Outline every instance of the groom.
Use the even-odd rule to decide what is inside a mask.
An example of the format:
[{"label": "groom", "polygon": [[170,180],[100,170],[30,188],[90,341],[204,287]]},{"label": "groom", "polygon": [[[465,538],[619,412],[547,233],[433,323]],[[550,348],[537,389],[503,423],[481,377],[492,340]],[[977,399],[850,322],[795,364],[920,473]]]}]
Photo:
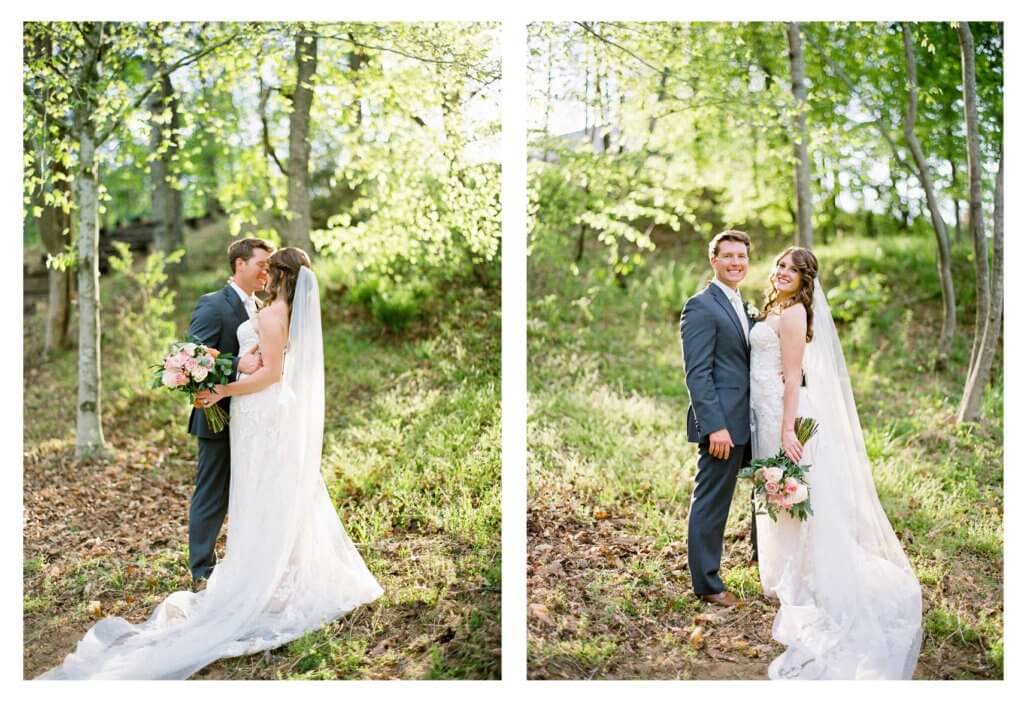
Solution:
[{"label": "groom", "polygon": [[[240,359],[237,332],[238,327],[257,312],[255,291],[263,289],[267,279],[268,258],[275,249],[269,242],[255,238],[235,240],[227,250],[232,276],[221,290],[201,296],[194,310],[188,334],[199,342],[235,356],[232,375],[253,373],[262,365],[257,347]],[[192,498],[189,515],[189,561],[195,591],[202,591],[216,563],[215,543],[227,512],[230,472],[230,448],[228,427],[215,434],[208,428],[203,409],[194,408],[189,419],[189,433],[198,437],[198,462],[195,491]],[[219,402],[226,412],[230,412],[229,398]],[[206,393],[201,393],[196,399],[203,401]]]},{"label": "groom", "polygon": [[689,442],[698,443],[699,460],[688,520],[688,563],[694,591],[702,600],[728,607],[740,605],[740,600],[727,590],[719,575],[725,529],[739,469],[750,460],[749,359],[749,323],[737,286],[745,277],[748,271],[750,239],[743,231],[729,230],[716,235],[709,244],[709,260],[715,276],[710,284],[688,300],[681,315],[680,328],[686,384],[691,402],[687,415],[687,435]]}]

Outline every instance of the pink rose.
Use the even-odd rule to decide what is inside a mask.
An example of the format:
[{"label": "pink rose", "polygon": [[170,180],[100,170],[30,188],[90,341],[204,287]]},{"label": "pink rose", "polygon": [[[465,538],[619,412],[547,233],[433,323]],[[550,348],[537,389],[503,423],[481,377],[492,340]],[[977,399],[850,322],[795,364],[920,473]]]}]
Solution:
[{"label": "pink rose", "polygon": [[197,346],[195,343],[187,342],[181,346],[181,351],[189,357],[193,357],[196,353]]},{"label": "pink rose", "polygon": [[165,369],[165,372],[162,374],[161,381],[163,385],[170,388],[174,388],[178,386],[177,381],[178,373],[172,369]]},{"label": "pink rose", "polygon": [[768,495],[767,500],[769,504],[772,504],[777,506],[781,506],[783,502],[783,496],[777,493],[773,493]]},{"label": "pink rose", "polygon": [[782,468],[775,467],[764,469],[766,481],[779,483],[783,478],[784,472]]},{"label": "pink rose", "polygon": [[780,489],[779,483],[775,481],[769,481],[764,484],[766,491],[769,495],[776,495],[779,493]]},{"label": "pink rose", "polygon": [[784,490],[787,495],[791,495],[796,493],[801,484],[799,481],[794,478],[790,477],[785,479],[784,486]]},{"label": "pink rose", "polygon": [[200,365],[190,371],[192,378],[198,382],[205,380],[209,372],[208,368],[202,365]]},{"label": "pink rose", "polygon": [[185,369],[186,369],[190,372],[194,372],[198,365],[198,361],[194,358],[189,357],[186,361],[184,365]]},{"label": "pink rose", "polygon": [[184,386],[189,383],[189,379],[188,375],[184,372],[178,372],[176,375],[176,382],[178,387]]},{"label": "pink rose", "polygon": [[806,501],[809,495],[806,485],[800,484],[795,492],[789,496],[790,503],[797,504]]}]

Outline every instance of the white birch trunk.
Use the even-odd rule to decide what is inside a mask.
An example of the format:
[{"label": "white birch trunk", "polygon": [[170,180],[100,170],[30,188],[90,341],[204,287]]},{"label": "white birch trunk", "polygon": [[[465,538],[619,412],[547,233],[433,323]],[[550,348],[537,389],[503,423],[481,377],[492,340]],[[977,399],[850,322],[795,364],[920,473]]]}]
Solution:
[{"label": "white birch trunk", "polygon": [[75,183],[77,191],[79,212],[78,273],[79,337],[76,460],[86,459],[106,452],[101,423],[101,370],[98,238],[98,190],[93,137],[88,128],[79,127],[77,135],[80,143],[79,170]]}]

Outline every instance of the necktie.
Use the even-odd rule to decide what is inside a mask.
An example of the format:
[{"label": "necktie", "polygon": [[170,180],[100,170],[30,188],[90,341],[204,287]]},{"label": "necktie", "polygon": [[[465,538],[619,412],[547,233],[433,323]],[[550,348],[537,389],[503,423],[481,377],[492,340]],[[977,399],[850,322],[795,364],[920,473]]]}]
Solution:
[{"label": "necktie", "polygon": [[245,299],[244,306],[250,319],[254,318],[257,312],[256,305],[254,299],[250,296]]}]

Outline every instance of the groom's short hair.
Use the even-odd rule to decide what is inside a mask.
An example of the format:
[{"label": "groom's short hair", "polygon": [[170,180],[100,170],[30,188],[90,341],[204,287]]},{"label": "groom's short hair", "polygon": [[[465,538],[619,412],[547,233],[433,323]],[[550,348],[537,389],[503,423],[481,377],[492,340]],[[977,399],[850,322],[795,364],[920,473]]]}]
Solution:
[{"label": "groom's short hair", "polygon": [[244,238],[232,242],[227,249],[231,274],[235,275],[235,261],[239,259],[247,261],[252,257],[255,249],[263,249],[269,254],[273,253],[275,249],[271,243],[262,239],[256,238]]},{"label": "groom's short hair", "polygon": [[719,244],[723,241],[733,241],[742,243],[746,245],[748,256],[750,251],[751,243],[749,236],[745,232],[738,230],[727,230],[718,234],[709,242],[708,249],[709,258],[717,256],[719,249]]}]

